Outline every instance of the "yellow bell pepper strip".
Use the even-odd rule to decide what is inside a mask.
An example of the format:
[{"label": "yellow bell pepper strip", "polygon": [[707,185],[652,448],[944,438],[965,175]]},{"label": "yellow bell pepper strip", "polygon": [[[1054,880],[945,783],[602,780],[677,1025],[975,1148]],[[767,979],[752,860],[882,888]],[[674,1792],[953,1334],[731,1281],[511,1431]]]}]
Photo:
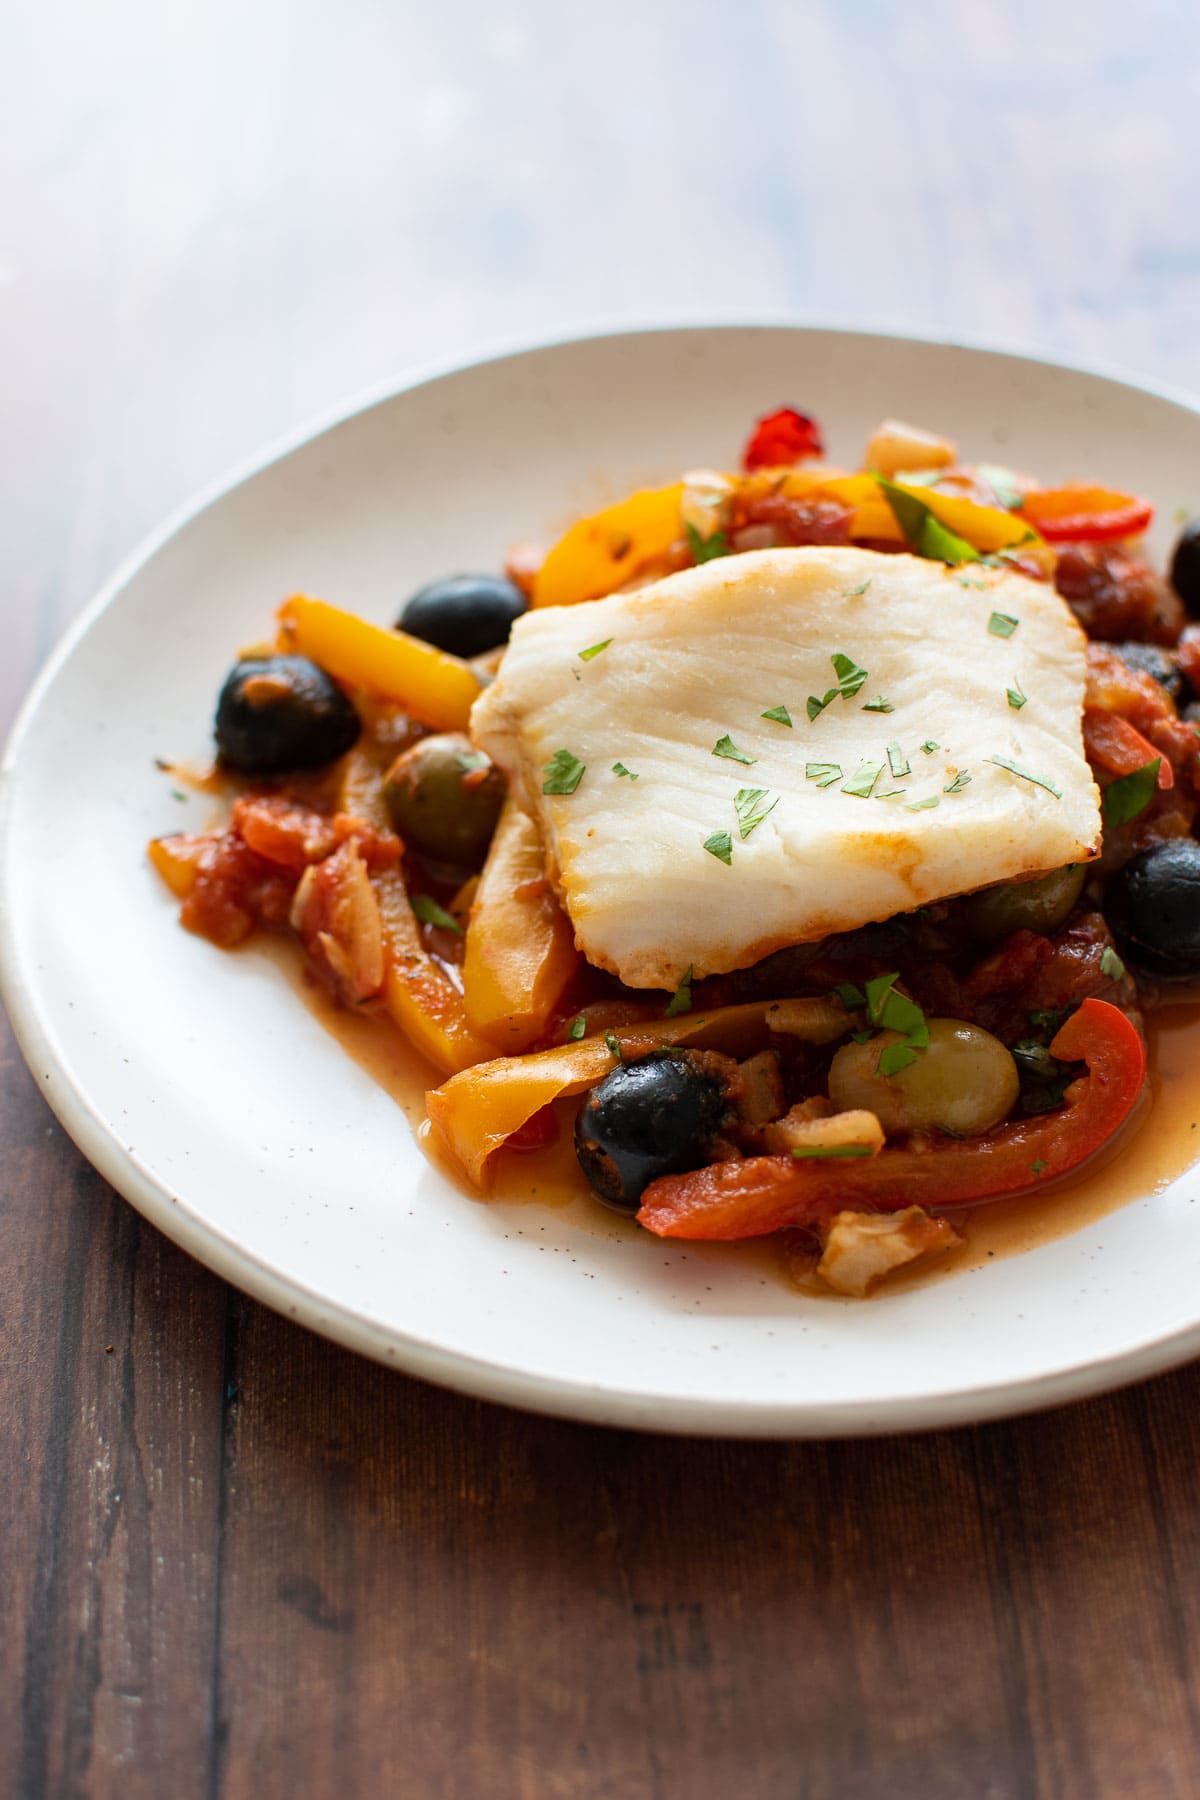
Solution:
[{"label": "yellow bell pepper strip", "polygon": [[543,847],[536,825],[511,796],[505,801],[471,907],[463,968],[465,1015],[470,1028],[507,1052],[520,1053],[546,1031],[551,1014],[580,963],[571,926],[546,879]]},{"label": "yellow bell pepper strip", "polygon": [[452,1074],[493,1055],[494,1046],[474,1033],[467,1022],[461,994],[444,970],[426,951],[403,879],[395,870],[372,876],[383,934],[385,962],[383,997],[387,1012],[409,1042],[439,1068]]},{"label": "yellow bell pepper strip", "polygon": [[954,561],[970,560],[970,553],[990,554],[1022,544],[1039,542],[1037,533],[1022,515],[999,508],[990,508],[953,494],[941,494],[934,488],[874,477],[881,495],[885,499],[912,550],[937,560]]},{"label": "yellow bell pepper strip", "polygon": [[468,663],[404,633],[380,627],[318,599],[296,594],[285,602],[278,613],[282,641],[288,649],[310,658],[336,680],[380,696],[398,705],[416,719],[438,731],[466,730],[471,706],[483,686]]},{"label": "yellow bell pepper strip", "polygon": [[869,540],[902,544],[906,541],[895,515],[884,497],[874,476],[867,473],[825,479],[818,488],[821,495],[840,500],[855,509],[850,525],[850,534],[853,541]]},{"label": "yellow bell pepper strip", "polygon": [[[763,1045],[771,1002],[755,1002],[628,1027],[521,1057],[504,1057],[465,1070],[426,1095],[428,1115],[446,1145],[477,1187],[484,1187],[490,1158],[533,1116],[555,1100],[581,1093],[594,1085],[614,1068],[613,1043],[619,1044],[623,1056],[632,1059],[660,1045],[693,1045],[743,1053]],[[818,1044],[836,1041],[855,1022],[835,997],[788,1001],[788,1033]]]},{"label": "yellow bell pepper strip", "polygon": [[550,551],[533,581],[532,602],[533,607],[571,604],[605,596],[654,566],[685,533],[680,512],[684,486],[681,482],[663,488],[640,490],[621,502],[575,522]]}]

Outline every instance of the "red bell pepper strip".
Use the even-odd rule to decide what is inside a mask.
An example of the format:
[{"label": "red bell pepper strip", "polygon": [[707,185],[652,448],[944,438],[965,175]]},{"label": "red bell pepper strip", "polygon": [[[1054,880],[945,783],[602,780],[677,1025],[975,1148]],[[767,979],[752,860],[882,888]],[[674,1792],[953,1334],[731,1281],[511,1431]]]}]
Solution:
[{"label": "red bell pepper strip", "polygon": [[1064,1023],[1049,1047],[1062,1062],[1085,1061],[1089,1072],[1067,1088],[1063,1110],[1007,1124],[975,1140],[950,1140],[931,1149],[895,1148],[863,1160],[801,1160],[779,1155],[720,1162],[694,1172],[661,1177],[646,1187],[638,1217],[640,1223],[659,1236],[727,1241],[765,1234],[787,1227],[820,1225],[841,1210],[894,1211],[914,1204],[934,1208],[967,1205],[1025,1191],[1075,1170],[1111,1139],[1128,1117],[1143,1090],[1146,1073],[1145,1049],[1138,1031],[1125,1014],[1110,1003],[1088,997]]},{"label": "red bell pepper strip", "polygon": [[1134,773],[1158,758],[1157,787],[1165,792],[1174,786],[1174,774],[1169,762],[1150,741],[1124,718],[1101,708],[1087,707],[1083,713],[1083,732],[1085,752],[1091,766],[1118,777]]},{"label": "red bell pepper strip", "polygon": [[1150,526],[1154,510],[1152,503],[1137,497],[1079,484],[1051,490],[1034,490],[1023,495],[1021,514],[1047,541],[1101,541],[1123,539],[1138,536]]},{"label": "red bell pepper strip", "polygon": [[742,466],[748,472],[759,468],[789,465],[801,460],[823,455],[824,447],[819,427],[813,419],[789,407],[784,407],[759,419],[742,453]]}]

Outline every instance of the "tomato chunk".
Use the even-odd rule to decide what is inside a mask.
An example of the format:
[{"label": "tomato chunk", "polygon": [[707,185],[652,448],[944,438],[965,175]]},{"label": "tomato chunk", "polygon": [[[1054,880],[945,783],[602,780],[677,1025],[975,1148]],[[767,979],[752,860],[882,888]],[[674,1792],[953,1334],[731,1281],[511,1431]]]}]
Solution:
[{"label": "tomato chunk", "polygon": [[789,407],[784,407],[758,420],[742,454],[742,466],[747,472],[762,467],[779,467],[805,459],[823,455],[824,447],[819,427],[813,419]]}]

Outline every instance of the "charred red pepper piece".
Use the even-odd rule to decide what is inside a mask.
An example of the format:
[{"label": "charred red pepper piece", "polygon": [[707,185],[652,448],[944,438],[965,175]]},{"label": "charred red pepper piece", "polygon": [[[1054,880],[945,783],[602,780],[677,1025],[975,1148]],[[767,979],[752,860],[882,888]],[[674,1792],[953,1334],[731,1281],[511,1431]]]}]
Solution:
[{"label": "charred red pepper piece", "polygon": [[975,1140],[953,1140],[924,1151],[900,1147],[863,1160],[816,1161],[770,1156],[717,1163],[692,1173],[663,1177],[647,1186],[638,1216],[640,1223],[661,1237],[728,1240],[768,1234],[785,1227],[818,1225],[840,1210],[894,1211],[914,1204],[936,1208],[970,1204],[1024,1191],[1076,1169],[1106,1143],[1125,1122],[1143,1090],[1146,1072],[1145,1048],[1135,1027],[1123,1012],[1107,1002],[1088,997],[1062,1026],[1049,1047],[1062,1062],[1085,1061],[1089,1073],[1068,1087],[1063,1109],[1055,1113],[1007,1124]]},{"label": "charred red pepper piece", "polygon": [[742,453],[742,464],[745,471],[788,465],[804,459],[824,455],[824,446],[819,428],[813,419],[789,407],[784,407],[759,419]]},{"label": "charred red pepper piece", "polygon": [[1092,767],[1115,776],[1130,775],[1159,758],[1157,785],[1161,790],[1170,790],[1174,784],[1174,775],[1170,764],[1147,738],[1125,719],[1105,710],[1088,707],[1084,710],[1083,729],[1085,752]]},{"label": "charred red pepper piece", "polygon": [[1085,485],[1070,485],[1059,489],[1035,490],[1024,495],[1020,514],[1048,541],[1093,542],[1137,537],[1150,526],[1154,510],[1151,502],[1136,497]]}]

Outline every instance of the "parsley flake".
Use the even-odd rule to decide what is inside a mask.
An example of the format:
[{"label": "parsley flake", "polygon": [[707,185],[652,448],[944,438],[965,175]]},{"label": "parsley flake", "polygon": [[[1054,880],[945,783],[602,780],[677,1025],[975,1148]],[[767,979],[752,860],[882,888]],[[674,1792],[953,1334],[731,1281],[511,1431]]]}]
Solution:
[{"label": "parsley flake", "polygon": [[923,753],[927,755],[932,755],[941,747],[935,740],[925,740],[920,747]]},{"label": "parsley flake", "polygon": [[896,779],[900,779],[911,773],[911,766],[906,758],[900,745],[897,741],[891,741],[887,746],[887,757],[892,776]]},{"label": "parsley flake", "polygon": [[451,914],[430,896],[421,894],[412,897],[411,902],[413,913],[423,923],[442,927],[460,936],[464,935],[462,926]]},{"label": "parsley flake", "polygon": [[1104,792],[1102,807],[1104,823],[1110,826],[1120,825],[1138,816],[1148,805],[1156,790],[1162,758],[1157,758],[1115,781]]},{"label": "parsley flake", "polygon": [[730,832],[725,831],[714,833],[704,840],[703,849],[728,866],[732,864],[732,840]]},{"label": "parsley flake", "polygon": [[965,771],[957,772],[952,780],[944,786],[942,792],[947,795],[951,795],[960,792],[970,783],[972,778],[969,772]]},{"label": "parsley flake", "polygon": [[605,1033],[605,1043],[616,1063],[622,1063],[624,1059],[622,1046],[619,1040],[611,1030]]},{"label": "parsley flake", "polygon": [[832,785],[843,778],[843,771],[840,764],[828,762],[808,762],[805,766],[805,774],[807,779],[815,780],[819,788],[824,788]]},{"label": "parsley flake", "polygon": [[867,592],[871,585],[871,578],[867,578],[861,584],[847,592],[844,598],[853,598],[862,596]]},{"label": "parsley flake", "polygon": [[933,795],[906,806],[905,810],[915,811],[936,808],[940,802],[940,795]]},{"label": "parsley flake", "polygon": [[1020,778],[1048,791],[1056,798],[1062,800],[1062,791],[1049,780],[1028,770],[1008,759],[998,756],[993,756],[986,759],[990,763],[1004,769]]},{"label": "parsley flake", "polygon": [[918,1048],[926,1048],[929,1042],[929,1030],[924,1011],[913,1001],[896,991],[895,984],[899,978],[898,971],[875,978],[864,984],[869,1020],[878,1028],[893,1030],[904,1034],[910,1044]]},{"label": "parsley flake", "polygon": [[618,761],[612,765],[612,772],[620,778],[628,778],[632,781],[636,781],[639,777],[638,773],[629,770],[622,762]]},{"label": "parsley flake", "polygon": [[885,801],[903,796],[907,791],[902,788],[893,788],[878,792],[871,796],[878,801]]},{"label": "parsley flake", "polygon": [[693,524],[687,523],[688,541],[696,564],[700,565],[729,553],[729,543],[724,533],[718,530],[706,539],[702,537]]},{"label": "parsley flake", "polygon": [[1120,981],[1126,975],[1126,967],[1122,959],[1111,946],[1106,946],[1102,953],[1100,961],[1100,972],[1109,979],[1115,981]]},{"label": "parsley flake", "polygon": [[692,1002],[691,987],[693,971],[693,966],[689,965],[678,985],[667,1006],[665,1017],[672,1018],[691,1011]]},{"label": "parsley flake", "polygon": [[577,653],[580,660],[587,662],[592,660],[607,648],[612,643],[613,639],[609,638],[582,650]]},{"label": "parsley flake", "polygon": [[815,720],[837,695],[838,690],[832,689],[821,700],[811,694],[807,699],[806,704],[807,714],[810,722]]},{"label": "parsley flake", "polygon": [[990,635],[1008,639],[1013,635],[1019,624],[1019,619],[1014,616],[993,611],[989,617],[987,629]]},{"label": "parsley flake", "polygon": [[587,766],[567,749],[558,749],[544,767],[543,795],[571,795],[577,790]]},{"label": "parsley flake", "polygon": [[740,829],[740,837],[744,842],[778,803],[778,795],[768,800],[769,790],[758,788],[744,788],[737,791],[734,803]]},{"label": "parsley flake", "polygon": [[1006,689],[1008,705],[1013,709],[1019,711],[1027,702],[1027,697],[1021,688],[1019,681],[1014,678],[1014,685]]},{"label": "parsley flake", "polygon": [[794,1159],[841,1158],[858,1158],[871,1156],[874,1152],[871,1146],[863,1144],[845,1144],[843,1145],[826,1145],[792,1146],[792,1154]]},{"label": "parsley flake", "polygon": [[1030,1167],[1031,1174],[1036,1177],[1040,1177],[1044,1172],[1047,1166],[1044,1160],[1039,1158],[1034,1161]]},{"label": "parsley flake", "polygon": [[884,696],[880,695],[863,704],[861,710],[866,711],[886,714],[895,711],[893,703]]},{"label": "parsley flake", "polygon": [[880,762],[862,762],[852,776],[844,782],[841,791],[849,796],[869,798],[885,766]]},{"label": "parsley flake", "polygon": [[716,743],[711,754],[749,766],[753,766],[757,759],[747,755],[736,746],[729,735],[725,734]]},{"label": "parsley flake", "polygon": [[569,1041],[580,1041],[586,1034],[586,1020],[583,1015],[579,1015],[570,1022],[567,1035]]},{"label": "parsley flake", "polygon": [[877,1063],[877,1073],[889,1078],[917,1061],[917,1051],[904,1043],[887,1045],[882,1050]]},{"label": "parsley flake", "polygon": [[847,1011],[861,1010],[866,1004],[866,997],[862,990],[853,984],[843,983],[836,986],[833,991],[841,1001]]},{"label": "parsley flake", "polygon": [[830,658],[838,678],[838,690],[844,698],[854,698],[868,679],[868,672],[843,653],[836,653]]},{"label": "parsley flake", "polygon": [[792,728],[793,722],[786,706],[781,704],[760,713],[761,718]]}]

